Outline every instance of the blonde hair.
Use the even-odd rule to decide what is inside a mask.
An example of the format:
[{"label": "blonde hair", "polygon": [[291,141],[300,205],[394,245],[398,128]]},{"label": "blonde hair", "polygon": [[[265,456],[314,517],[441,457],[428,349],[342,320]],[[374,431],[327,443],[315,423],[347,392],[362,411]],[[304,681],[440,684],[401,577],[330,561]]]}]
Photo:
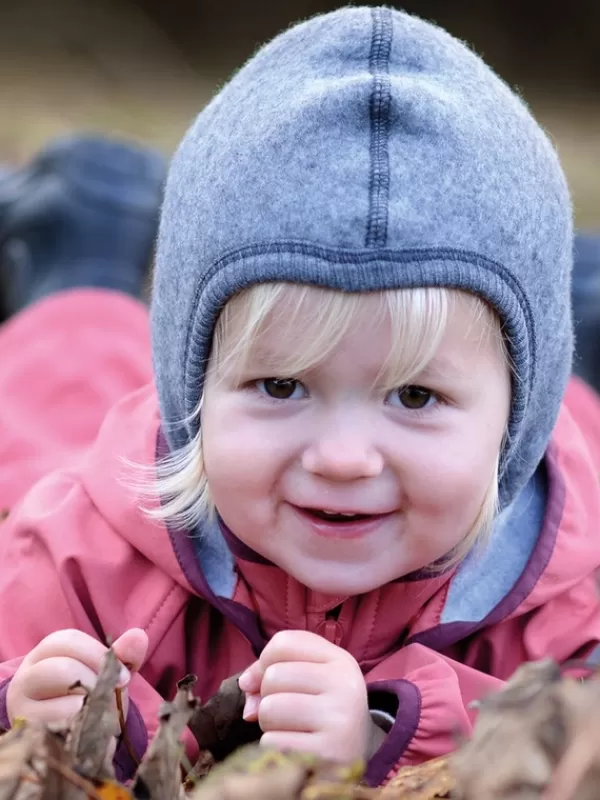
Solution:
[{"label": "blonde hair", "polygon": [[[279,314],[285,313],[286,325],[297,334],[298,348],[284,363],[277,362],[277,376],[295,375],[310,369],[323,361],[333,352],[356,320],[358,311],[367,298],[375,298],[377,309],[374,319],[389,318],[393,341],[403,344],[392,349],[379,377],[386,391],[409,384],[432,359],[444,336],[452,304],[466,300],[473,313],[473,324],[484,318],[486,335],[496,336],[506,359],[510,363],[498,317],[488,304],[474,295],[438,287],[389,290],[371,293],[349,293],[311,286],[280,283],[267,283],[251,286],[232,297],[221,312],[216,325],[207,374],[218,375],[232,369],[242,372],[257,340]],[[143,510],[152,518],[169,522],[190,529],[202,520],[215,514],[203,460],[201,427],[189,444],[160,461],[154,469],[153,482],[145,481],[143,495],[152,503],[143,505]],[[498,462],[471,530],[449,558],[453,563],[464,557],[476,541],[488,538],[497,509],[498,488]],[[201,399],[191,419],[200,417],[202,405]]]}]

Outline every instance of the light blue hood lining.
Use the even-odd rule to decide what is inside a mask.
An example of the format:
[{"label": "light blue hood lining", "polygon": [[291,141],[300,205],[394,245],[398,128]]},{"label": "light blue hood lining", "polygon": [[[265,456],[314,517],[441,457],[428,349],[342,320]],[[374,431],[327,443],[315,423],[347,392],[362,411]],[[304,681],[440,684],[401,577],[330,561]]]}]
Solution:
[{"label": "light blue hood lining", "polygon": [[496,519],[490,539],[485,549],[475,547],[460,565],[450,585],[445,606],[441,616],[441,623],[462,622],[478,622],[484,619],[510,591],[522,573],[535,548],[541,529],[546,506],[548,490],[545,466],[543,461],[534,475],[512,504],[505,509]]},{"label": "light blue hood lining", "polygon": [[213,592],[218,597],[231,599],[235,590],[236,580],[234,558],[221,531],[219,522],[216,518],[213,522],[206,522],[202,527],[198,526],[192,536],[194,551],[206,581]]}]

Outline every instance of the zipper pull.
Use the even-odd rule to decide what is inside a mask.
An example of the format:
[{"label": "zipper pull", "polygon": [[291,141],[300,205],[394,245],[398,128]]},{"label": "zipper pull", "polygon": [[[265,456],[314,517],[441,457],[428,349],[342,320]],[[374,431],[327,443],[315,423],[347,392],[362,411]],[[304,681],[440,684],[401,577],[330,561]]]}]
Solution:
[{"label": "zipper pull", "polygon": [[324,638],[336,645],[340,645],[343,638],[344,632],[343,628],[338,618],[341,610],[341,605],[328,612],[317,627],[316,632]]}]

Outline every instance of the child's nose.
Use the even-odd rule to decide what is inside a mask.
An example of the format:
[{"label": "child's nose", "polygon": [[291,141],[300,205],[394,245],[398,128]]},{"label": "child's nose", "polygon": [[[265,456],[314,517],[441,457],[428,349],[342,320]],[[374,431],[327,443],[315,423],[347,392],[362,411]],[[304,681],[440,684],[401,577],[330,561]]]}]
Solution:
[{"label": "child's nose", "polygon": [[350,434],[339,436],[330,434],[321,437],[309,445],[303,454],[302,463],[305,470],[332,480],[346,481],[369,477],[375,477],[383,471],[384,461],[382,455],[372,443],[359,436]]}]

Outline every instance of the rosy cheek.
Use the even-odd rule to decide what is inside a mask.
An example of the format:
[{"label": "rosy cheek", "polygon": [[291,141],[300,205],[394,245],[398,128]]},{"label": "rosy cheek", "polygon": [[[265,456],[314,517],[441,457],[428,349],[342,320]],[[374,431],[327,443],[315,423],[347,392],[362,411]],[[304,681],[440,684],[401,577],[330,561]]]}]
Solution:
[{"label": "rosy cheek", "polygon": [[470,516],[473,508],[477,506],[488,487],[489,480],[487,474],[493,475],[493,462],[488,459],[484,461],[468,451],[463,451],[462,457],[458,457],[440,445],[429,458],[424,458],[422,452],[419,462],[415,462],[412,469],[407,471],[403,484],[403,489],[411,505],[419,505],[425,512],[435,516],[439,514],[449,514],[454,517]]},{"label": "rosy cheek", "polygon": [[207,417],[205,424],[205,433],[203,441],[204,460],[207,472],[233,469],[235,473],[244,468],[251,460],[254,453],[257,457],[261,451],[261,438],[251,426],[241,424],[234,416],[226,418],[215,418]]}]

